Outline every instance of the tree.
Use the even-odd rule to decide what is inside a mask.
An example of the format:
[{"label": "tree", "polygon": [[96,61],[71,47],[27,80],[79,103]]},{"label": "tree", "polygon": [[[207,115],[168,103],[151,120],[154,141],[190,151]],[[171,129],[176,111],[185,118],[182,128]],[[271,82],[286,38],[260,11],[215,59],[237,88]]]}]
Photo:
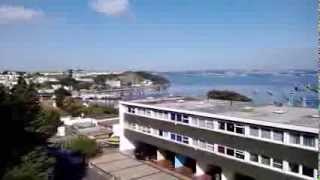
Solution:
[{"label": "tree", "polygon": [[55,135],[57,130],[57,127],[61,125],[62,123],[60,120],[60,116],[59,112],[54,109],[46,108],[42,108],[37,117],[31,124],[32,126],[28,129],[31,131],[38,134],[39,137],[46,139],[51,137]]},{"label": "tree", "polygon": [[58,88],[60,89],[55,90],[55,93],[54,91],[56,98],[56,103],[58,107],[63,107],[63,102],[66,97],[71,96],[71,93],[63,88]]},{"label": "tree", "polygon": [[166,85],[170,84],[170,81],[164,77],[159,75],[153,74],[149,72],[143,71],[136,71],[138,72],[134,72],[139,76],[140,76],[144,79],[150,80],[151,81],[155,84],[162,85]]},{"label": "tree", "polygon": [[99,75],[94,78],[94,82],[99,85],[105,85],[106,79],[107,81],[107,76],[105,75]]},{"label": "tree", "polygon": [[32,151],[21,157],[21,163],[15,166],[6,173],[2,179],[5,180],[48,180],[50,175],[53,173],[53,169],[55,161],[55,159],[54,158],[49,156],[45,147],[40,146],[35,148]]},{"label": "tree", "polygon": [[33,84],[27,84],[24,79],[20,77],[17,84],[10,91],[1,86],[0,87],[0,111],[1,117],[0,136],[4,137],[1,146],[2,147],[0,155],[0,179],[2,179],[4,174],[6,179],[44,179],[42,175],[47,174],[46,169],[53,168],[51,157],[48,156],[46,147],[47,143],[47,138],[53,134],[55,134],[55,131],[58,125],[59,116],[54,112],[48,112],[40,107],[38,96]]},{"label": "tree", "polygon": [[85,108],[81,103],[76,101],[70,97],[68,97],[64,99],[62,107],[63,107],[63,110],[70,114],[70,115],[74,117],[79,116],[84,112],[84,108]]},{"label": "tree", "polygon": [[210,99],[228,100],[233,101],[237,101],[248,102],[252,101],[251,99],[247,97],[236,92],[225,90],[222,91],[218,90],[212,90],[207,93],[207,98]]},{"label": "tree", "polygon": [[90,116],[95,116],[106,115],[106,114],[110,115],[114,114],[118,114],[118,110],[112,107],[106,106],[90,105],[90,106],[83,109],[85,114],[85,115]]},{"label": "tree", "polygon": [[84,160],[85,163],[87,159],[96,155],[99,153],[99,147],[95,140],[90,139],[84,136],[80,136],[76,138],[71,140],[65,144],[65,148],[79,154],[83,156]]}]

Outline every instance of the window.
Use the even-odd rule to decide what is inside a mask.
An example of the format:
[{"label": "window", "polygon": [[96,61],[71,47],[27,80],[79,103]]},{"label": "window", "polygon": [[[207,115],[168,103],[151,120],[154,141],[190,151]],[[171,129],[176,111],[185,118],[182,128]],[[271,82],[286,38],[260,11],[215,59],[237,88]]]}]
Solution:
[{"label": "window", "polygon": [[245,159],[245,156],[243,151],[236,150],[235,154],[236,158],[241,159]]},{"label": "window", "polygon": [[234,132],[234,124],[232,123],[227,123],[227,131]]},{"label": "window", "polygon": [[198,140],[193,139],[192,142],[193,146],[199,146]]},{"label": "window", "polygon": [[151,133],[151,129],[152,128],[143,126],[142,128],[142,132],[149,133]]},{"label": "window", "polygon": [[152,112],[152,110],[146,110],[146,114],[147,116],[151,116]]},{"label": "window", "polygon": [[250,161],[257,162],[258,162],[258,155],[253,153],[250,153]]},{"label": "window", "polygon": [[153,133],[154,135],[158,135],[159,134],[159,130],[157,129],[153,129]]},{"label": "window", "polygon": [[183,143],[188,144],[189,144],[189,138],[187,136],[183,136],[183,141],[182,139]]},{"label": "window", "polygon": [[273,167],[280,169],[283,169],[283,161],[278,159],[273,159]]},{"label": "window", "polygon": [[207,148],[205,148],[209,151],[214,152],[214,145],[212,144],[207,144]]},{"label": "window", "polygon": [[196,117],[192,117],[192,120],[191,121],[193,125],[197,126],[198,124],[198,119]]},{"label": "window", "polygon": [[213,129],[214,125],[213,126],[213,121],[211,120],[206,120],[206,128],[211,129]]},{"label": "window", "polygon": [[205,127],[205,120],[201,119],[198,119],[199,123],[199,127]]},{"label": "window", "polygon": [[289,171],[296,173],[299,173],[299,165],[294,163],[290,163],[289,161]]},{"label": "window", "polygon": [[159,136],[163,136],[163,130],[159,130]]},{"label": "window", "polygon": [[133,113],[135,113],[135,108],[133,107],[128,107],[128,112]]},{"label": "window", "polygon": [[252,136],[259,137],[259,128],[257,127],[250,127],[250,135]]},{"label": "window", "polygon": [[263,129],[265,128],[261,129],[261,136],[262,138],[271,139],[271,130],[267,129]]},{"label": "window", "polygon": [[168,119],[168,115],[169,117],[168,112],[164,112],[163,116],[165,116],[162,118],[167,119]]},{"label": "window", "polygon": [[313,175],[314,171],[312,168],[311,168],[304,166],[303,165],[302,170],[303,175],[309,176],[310,177],[314,177],[314,173]]},{"label": "window", "polygon": [[236,133],[241,134],[245,134],[245,130],[244,126],[240,125],[236,125],[235,130],[236,128]]},{"label": "window", "polygon": [[176,140],[176,135],[172,133],[171,134],[171,138],[172,140]]},{"label": "window", "polygon": [[189,123],[189,119],[188,115],[183,115],[183,120],[182,118],[183,123],[187,123],[188,124]]},{"label": "window", "polygon": [[226,153],[227,155],[234,156],[234,149],[227,148]]},{"label": "window", "polygon": [[181,135],[177,135],[176,138],[176,139],[178,142],[182,142],[182,136]]},{"label": "window", "polygon": [[204,148],[206,148],[206,144],[205,141],[201,140],[199,140],[199,144],[200,148],[206,149]]},{"label": "window", "polygon": [[313,136],[309,136],[305,135],[303,137],[303,145],[311,147],[315,147],[315,138]]},{"label": "window", "polygon": [[182,115],[181,114],[177,114],[177,119],[175,119],[179,122],[183,121],[182,120]]},{"label": "window", "polygon": [[225,130],[225,122],[219,122],[219,129],[224,130]]},{"label": "window", "polygon": [[169,134],[169,132],[165,131],[163,131],[163,137],[168,138]]},{"label": "window", "polygon": [[218,152],[221,153],[225,154],[225,147],[223,146],[218,146]]},{"label": "window", "polygon": [[270,161],[271,163],[270,158],[270,157],[265,156],[261,156],[261,163],[265,165],[270,165]]},{"label": "window", "polygon": [[175,121],[175,113],[170,113],[171,117],[171,120]]},{"label": "window", "polygon": [[289,142],[292,144],[300,144],[300,135],[296,133],[290,133]]},{"label": "window", "polygon": [[283,132],[281,131],[274,130],[273,133],[273,140],[278,141],[284,142],[283,141]]}]

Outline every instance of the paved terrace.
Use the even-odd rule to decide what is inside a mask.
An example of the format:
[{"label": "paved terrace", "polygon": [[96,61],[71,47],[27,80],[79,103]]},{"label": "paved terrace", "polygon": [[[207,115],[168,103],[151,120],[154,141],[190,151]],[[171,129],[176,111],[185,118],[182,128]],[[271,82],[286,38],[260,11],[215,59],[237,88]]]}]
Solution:
[{"label": "paved terrace", "polygon": [[178,110],[185,110],[192,111],[201,112],[230,117],[248,119],[262,121],[300,126],[312,128],[317,128],[320,120],[317,109],[298,107],[287,107],[289,106],[277,107],[272,105],[260,106],[255,106],[251,103],[243,102],[235,102],[216,100],[208,100],[191,98],[179,97],[181,98],[174,97],[176,98],[163,98],[150,100],[137,100],[131,102],[154,106],[162,108],[166,108]]},{"label": "paved terrace", "polygon": [[150,179],[155,180],[171,180],[186,179],[184,178],[179,178],[175,176],[169,174],[164,171],[154,167],[149,163],[144,163],[126,155],[122,154],[117,151],[109,152],[101,156],[90,161],[90,163],[93,167],[106,174],[106,179],[113,179],[110,177],[115,177],[122,180],[150,180]]}]

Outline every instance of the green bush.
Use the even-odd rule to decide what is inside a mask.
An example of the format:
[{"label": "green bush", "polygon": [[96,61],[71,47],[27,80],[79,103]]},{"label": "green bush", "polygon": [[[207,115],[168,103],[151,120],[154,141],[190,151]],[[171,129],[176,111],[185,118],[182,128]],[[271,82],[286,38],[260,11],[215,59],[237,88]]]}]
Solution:
[{"label": "green bush", "polygon": [[73,139],[66,143],[64,147],[69,150],[74,151],[72,152],[78,153],[82,155],[86,158],[92,157],[98,154],[99,152],[99,147],[95,140],[90,139],[84,136],[80,136],[74,139]]}]

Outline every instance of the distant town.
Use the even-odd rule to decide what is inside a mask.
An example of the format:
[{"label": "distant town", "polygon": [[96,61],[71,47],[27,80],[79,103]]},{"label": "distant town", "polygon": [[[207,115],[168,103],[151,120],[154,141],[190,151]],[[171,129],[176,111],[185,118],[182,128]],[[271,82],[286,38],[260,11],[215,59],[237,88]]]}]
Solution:
[{"label": "distant town", "polygon": [[[159,73],[142,71],[106,72],[98,72],[71,69],[60,72],[33,72],[3,71],[0,75],[0,83],[5,95],[29,108],[32,103],[39,104],[40,112],[40,123],[36,121],[32,126],[42,127],[36,130],[45,134],[50,128],[50,134],[42,145],[49,149],[49,155],[54,157],[58,162],[55,172],[48,170],[47,179],[52,175],[56,179],[87,179],[91,180],[116,179],[151,179],[160,180],[164,179],[233,180],[264,180],[273,179],[314,180],[318,175],[316,168],[316,159],[319,146],[317,137],[319,116],[316,109],[307,107],[304,101],[294,104],[289,99],[288,103],[278,103],[259,105],[252,103],[253,99],[237,92],[225,90],[213,90],[208,91],[205,98],[176,96],[148,96],[153,93],[159,93],[172,85],[170,81]],[[212,71],[199,72],[217,77],[226,76],[245,76],[244,73],[257,75],[270,74],[275,77],[286,72],[264,71]],[[298,94],[305,91],[317,92],[317,88],[299,85],[291,89]],[[304,70],[296,70],[289,73],[299,76],[315,72]],[[273,93],[266,90],[264,95],[273,97]],[[10,102],[4,101],[4,107],[11,106]],[[19,101],[19,96],[31,101]],[[186,74],[199,73],[187,70]],[[294,153],[302,156],[291,157]]]}]

